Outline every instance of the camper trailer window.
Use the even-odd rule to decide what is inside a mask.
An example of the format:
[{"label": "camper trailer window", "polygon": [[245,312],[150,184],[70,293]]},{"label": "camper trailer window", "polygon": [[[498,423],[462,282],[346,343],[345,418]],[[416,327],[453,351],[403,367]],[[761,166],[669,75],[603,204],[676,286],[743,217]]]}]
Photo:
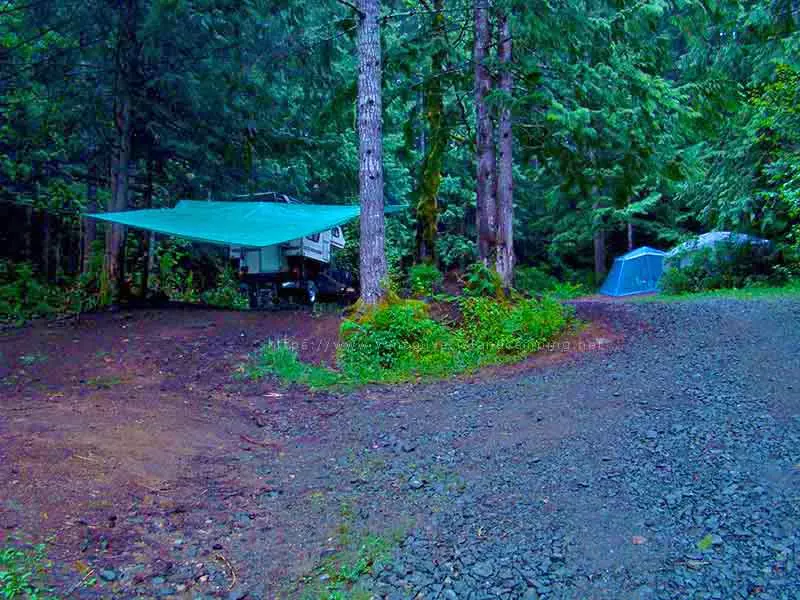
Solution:
[{"label": "camper trailer window", "polygon": [[316,233],[309,236],[307,236],[307,239],[313,242],[318,243],[320,239],[320,234],[318,233]]}]

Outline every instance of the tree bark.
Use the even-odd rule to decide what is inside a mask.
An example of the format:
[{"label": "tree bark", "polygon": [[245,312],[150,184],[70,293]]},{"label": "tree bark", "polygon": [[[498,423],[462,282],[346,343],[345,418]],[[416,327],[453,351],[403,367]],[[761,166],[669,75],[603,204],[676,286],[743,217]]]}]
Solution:
[{"label": "tree bark", "polygon": [[[132,82],[136,69],[136,22],[137,0],[124,0],[120,8],[121,14],[116,61],[117,86],[114,110],[115,136],[111,165],[111,196],[108,209],[112,212],[124,211],[128,206],[129,194],[130,164],[132,157]],[[111,225],[106,228],[104,271],[104,283],[108,288],[103,295],[113,302],[118,299],[122,285],[124,272],[124,247],[126,228],[120,225]]]},{"label": "tree bark", "polygon": [[416,218],[417,225],[416,236],[418,261],[435,263],[436,259],[435,243],[438,225],[438,194],[442,178],[443,163],[449,136],[444,117],[444,102],[441,75],[447,55],[445,44],[445,18],[443,12],[443,0],[434,0],[433,34],[440,45],[433,54],[430,73],[423,92],[423,102],[430,132],[430,142],[424,155],[419,186],[417,191]]},{"label": "tree bark", "polygon": [[382,66],[380,32],[380,0],[358,0],[359,17],[358,36],[358,58],[359,65],[358,88],[359,186],[361,211],[360,226],[360,264],[361,298],[366,305],[376,304],[383,294],[383,282],[387,273],[387,263],[385,253],[384,190],[382,135]]},{"label": "tree bark", "polygon": [[[595,225],[593,231],[594,261],[595,280],[599,283],[602,278],[606,273],[606,233],[602,226]],[[592,207],[594,213],[599,207],[599,203],[595,202]]]},{"label": "tree bark", "polygon": [[[143,300],[147,298],[151,268],[153,251],[151,248],[154,238],[154,233],[143,232],[143,255],[145,258],[143,266],[142,280],[140,296]],[[153,202],[154,185],[153,178],[153,160],[147,160],[147,180],[144,203],[146,209],[152,208]]]},{"label": "tree bark", "polygon": [[491,33],[489,21],[489,0],[475,0],[474,14],[475,22],[475,39],[473,57],[475,73],[476,136],[477,168],[476,216],[478,251],[479,257],[487,266],[491,263],[495,249],[496,210],[494,174],[495,170],[495,159],[493,126],[487,101],[492,85],[491,75],[485,63],[491,44]]},{"label": "tree bark", "polygon": [[44,279],[49,282],[51,279],[51,262],[50,258],[51,254],[51,231],[52,227],[51,222],[51,216],[48,210],[43,210],[43,237],[42,260]]},{"label": "tree bark", "polygon": [[[82,259],[82,273],[86,274],[91,270],[92,254],[92,249],[97,236],[97,225],[95,219],[83,218],[83,225]],[[97,212],[97,186],[95,181],[96,177],[96,170],[93,164],[88,169],[89,180],[87,184],[87,213],[93,213]]]},{"label": "tree bark", "polygon": [[30,206],[25,206],[25,222],[24,245],[24,256],[26,261],[33,262],[33,245],[32,241],[33,229],[33,208]]},{"label": "tree bark", "polygon": [[[118,212],[123,211],[127,208],[129,192],[129,174],[131,154],[131,107],[130,96],[124,91],[116,109],[116,132],[117,136],[112,163],[111,181],[112,185],[112,192],[108,208],[109,212]],[[121,289],[124,262],[123,258],[125,235],[125,227],[114,224],[106,227],[105,254],[104,269],[110,300],[117,301]]]},{"label": "tree bark", "polygon": [[627,247],[628,251],[632,251],[634,242],[633,237],[634,232],[632,223],[628,221],[627,226]]},{"label": "tree bark", "polygon": [[497,245],[496,268],[505,288],[510,288],[513,284],[513,275],[515,259],[513,244],[513,140],[511,107],[509,103],[513,92],[513,77],[510,67],[512,56],[512,40],[508,15],[504,13],[498,17],[498,31],[497,52],[501,70],[498,88],[505,94],[505,101],[500,112],[499,125],[499,157],[497,169]]}]

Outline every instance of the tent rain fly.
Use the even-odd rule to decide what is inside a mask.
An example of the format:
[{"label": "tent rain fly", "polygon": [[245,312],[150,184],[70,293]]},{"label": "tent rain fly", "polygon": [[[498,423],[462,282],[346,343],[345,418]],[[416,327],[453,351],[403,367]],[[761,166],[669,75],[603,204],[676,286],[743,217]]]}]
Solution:
[{"label": "tent rain fly", "polygon": [[[294,204],[269,202],[231,202],[182,200],[173,209],[150,209],[85,215],[91,218],[195,241],[234,246],[261,248],[295,240],[340,226],[359,216],[361,208],[357,205]],[[386,213],[401,211],[404,206],[386,206]]]}]

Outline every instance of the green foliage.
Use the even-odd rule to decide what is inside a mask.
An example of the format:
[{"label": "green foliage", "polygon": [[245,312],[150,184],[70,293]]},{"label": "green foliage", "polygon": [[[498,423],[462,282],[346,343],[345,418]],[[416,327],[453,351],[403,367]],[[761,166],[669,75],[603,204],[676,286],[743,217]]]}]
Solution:
[{"label": "green foliage", "polygon": [[11,545],[0,548],[0,598],[7,600],[47,600],[55,598],[50,591],[43,587],[39,582],[50,567],[50,563],[46,557],[44,544],[40,544],[31,548],[27,548]]},{"label": "green foliage", "polygon": [[262,346],[239,371],[252,380],[274,375],[286,383],[297,383],[314,388],[337,386],[349,387],[372,382],[399,382],[425,378],[440,378],[477,369],[483,366],[519,359],[538,350],[567,327],[570,313],[553,298],[503,300],[486,297],[465,297],[456,302],[461,314],[460,319],[445,322],[432,318],[429,306],[420,300],[403,300],[390,295],[380,304],[342,322],[340,331],[341,339],[337,354],[338,371],[302,362],[293,348],[285,344],[269,344]]},{"label": "green foliage", "polygon": [[401,381],[422,377],[442,377],[521,357],[538,350],[547,341],[562,331],[567,326],[567,316],[563,307],[553,299],[507,301],[494,298],[474,296],[462,298],[459,303],[462,316],[460,322],[446,324],[433,319],[426,304],[412,300],[395,300],[380,305],[359,318],[344,321],[341,330],[342,343],[338,353],[338,363],[345,376],[356,383],[375,381]]},{"label": "green foliage", "polygon": [[466,273],[464,291],[464,295],[475,297],[500,297],[503,291],[502,286],[502,282],[498,273],[480,262],[476,262],[469,266]]},{"label": "green foliage", "polygon": [[222,308],[241,309],[247,309],[249,306],[249,301],[246,295],[242,294],[239,288],[239,283],[232,268],[228,266],[223,270],[218,279],[216,287],[202,293],[201,298],[202,302],[209,305]]},{"label": "green foliage", "polygon": [[514,282],[516,290],[532,296],[545,294],[558,299],[565,300],[588,294],[590,289],[582,283],[569,281],[561,281],[540,268],[523,266],[515,269]]},{"label": "green foliage", "polygon": [[111,304],[111,299],[107,292],[108,286],[104,286],[102,282],[103,272],[103,255],[104,245],[102,241],[94,241],[90,253],[89,267],[86,272],[79,275],[72,285],[67,286],[65,297],[66,301],[66,311],[75,314],[93,311]]},{"label": "green foliage", "polygon": [[[358,585],[362,578],[375,572],[386,561],[390,558],[390,551],[395,543],[380,536],[368,534],[355,543],[351,542],[342,549],[326,559],[322,565],[315,570],[314,575],[317,581],[307,586],[300,598],[306,600],[367,600],[373,596],[367,589]],[[325,583],[317,583],[322,579]]]},{"label": "green foliage", "polygon": [[60,294],[56,288],[41,283],[35,275],[33,267],[30,263],[13,264],[8,261],[0,261],[0,322],[20,324],[32,318],[49,316],[57,313],[60,305]]},{"label": "green foliage", "polygon": [[431,318],[426,304],[420,301],[389,298],[377,307],[371,308],[363,316],[343,321],[341,328],[342,343],[338,353],[338,363],[344,373],[354,380],[379,380],[406,379],[418,372],[422,375],[436,375],[443,363],[448,362],[448,354],[452,349],[453,339],[447,327]]},{"label": "green foliage", "polygon": [[173,300],[192,303],[200,302],[200,292],[195,282],[195,273],[187,267],[190,257],[190,248],[188,242],[180,240],[173,240],[166,243],[160,243],[157,250],[156,259],[158,266],[158,272],[152,284],[153,289],[162,293]]},{"label": "green foliage", "polygon": [[468,345],[483,355],[495,359],[505,357],[518,357],[538,351],[542,346],[565,328],[567,324],[567,318],[564,308],[554,299],[545,297],[540,300],[524,299],[511,303],[484,297],[466,297],[460,303],[463,316],[463,332]]},{"label": "green foliage", "polygon": [[777,267],[777,256],[755,245],[747,244],[721,243],[714,246],[694,251],[687,255],[678,255],[670,260],[660,281],[661,289],[668,294],[693,293],[721,289],[749,287],[753,286],[786,283],[785,273]]},{"label": "green foliage", "polygon": [[409,286],[412,294],[419,297],[432,296],[439,291],[443,282],[443,275],[433,264],[419,264],[410,268],[408,275]]},{"label": "green foliage", "polygon": [[300,361],[295,350],[290,345],[283,343],[268,343],[261,346],[259,350],[253,354],[248,362],[241,366],[239,372],[249,379],[255,380],[270,376],[274,376],[287,383],[294,383],[308,386],[312,389],[330,387],[344,383],[340,374],[320,366],[308,364]]},{"label": "green foliage", "polygon": [[525,266],[515,268],[514,277],[514,283],[517,290],[530,294],[541,294],[550,290],[559,282],[556,278],[541,268]]}]

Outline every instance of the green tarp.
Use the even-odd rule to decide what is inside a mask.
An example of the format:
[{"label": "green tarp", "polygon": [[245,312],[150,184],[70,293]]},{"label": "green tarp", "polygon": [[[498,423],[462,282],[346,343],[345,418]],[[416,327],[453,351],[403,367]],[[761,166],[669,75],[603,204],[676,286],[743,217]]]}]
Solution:
[{"label": "green tarp", "polygon": [[[111,213],[88,214],[87,217],[196,241],[248,247],[264,247],[282,243],[312,235],[342,225],[359,216],[361,208],[357,205],[331,205],[260,202],[231,202],[182,200],[173,209],[150,209]],[[386,206],[386,213],[402,210],[406,206]]]}]

